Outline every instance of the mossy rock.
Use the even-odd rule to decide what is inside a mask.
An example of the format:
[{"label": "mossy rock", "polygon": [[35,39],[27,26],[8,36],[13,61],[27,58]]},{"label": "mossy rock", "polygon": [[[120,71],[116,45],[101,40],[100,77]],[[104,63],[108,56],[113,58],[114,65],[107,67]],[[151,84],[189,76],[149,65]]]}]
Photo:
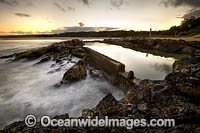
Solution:
[{"label": "mossy rock", "polygon": [[46,47],[42,48],[38,48],[30,50],[16,54],[16,56],[15,60],[26,58],[24,59],[35,59],[40,57],[44,55],[48,55],[52,56],[57,55],[66,56],[70,54],[69,50],[67,48],[61,49],[55,49],[51,47]]},{"label": "mossy rock", "polygon": [[66,56],[70,54],[70,52],[66,47],[65,49],[57,50],[57,49],[49,51],[48,53],[47,51],[47,54],[52,55],[54,55],[58,54],[62,56]]},{"label": "mossy rock", "polygon": [[74,56],[81,58],[87,57],[87,54],[85,50],[81,48],[77,48],[79,49],[72,49],[71,54]]},{"label": "mossy rock", "polygon": [[34,59],[39,57],[42,56],[43,53],[42,50],[43,52],[42,48],[36,48],[38,49],[34,49],[23,52],[16,54],[16,59],[15,57],[16,60],[19,59],[25,58],[30,59]]},{"label": "mossy rock", "polygon": [[62,55],[69,55],[70,53],[71,52],[67,49],[63,49],[58,52],[58,53]]}]

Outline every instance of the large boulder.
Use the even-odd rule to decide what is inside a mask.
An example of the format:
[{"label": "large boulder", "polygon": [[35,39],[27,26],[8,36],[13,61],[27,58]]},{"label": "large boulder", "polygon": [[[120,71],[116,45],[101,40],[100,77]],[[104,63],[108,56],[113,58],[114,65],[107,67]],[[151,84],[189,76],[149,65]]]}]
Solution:
[{"label": "large boulder", "polygon": [[80,80],[80,79],[84,79],[87,75],[85,64],[81,59],[79,62],[70,68],[70,69],[66,71],[61,82],[62,83],[68,83]]}]

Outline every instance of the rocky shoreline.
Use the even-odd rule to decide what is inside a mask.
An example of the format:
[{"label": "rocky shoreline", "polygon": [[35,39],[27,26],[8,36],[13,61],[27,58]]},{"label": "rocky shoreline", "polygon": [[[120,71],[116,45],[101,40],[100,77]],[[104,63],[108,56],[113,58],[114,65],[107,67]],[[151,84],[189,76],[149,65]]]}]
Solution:
[{"label": "rocky shoreline", "polygon": [[[18,132],[22,133],[29,132],[40,132],[44,133],[49,132],[55,133],[70,132],[76,132],[80,133],[85,132],[129,132],[133,133],[138,132],[189,132],[196,133],[200,132],[200,52],[199,54],[200,47],[199,42],[184,42],[181,40],[176,42],[171,40],[158,40],[138,39],[134,40],[104,40],[104,42],[130,48],[141,48],[154,49],[169,52],[174,52],[183,54],[190,54],[187,57],[177,61],[173,65],[173,71],[166,76],[165,80],[142,80],[135,84],[131,84],[131,89],[129,89],[123,99],[118,101],[110,94],[103,98],[94,108],[82,110],[82,116],[79,118],[86,118],[89,116],[93,118],[96,116],[103,119],[106,115],[110,118],[143,119],[151,120],[149,119],[175,119],[176,123],[176,126],[171,128],[147,128],[136,127],[130,130],[123,128],[108,128],[80,127],[76,128],[72,127],[70,128],[48,127],[43,127],[38,123],[34,128],[28,128],[23,121],[16,122],[5,127],[1,132],[10,133]],[[58,63],[66,59],[69,55],[79,57],[80,61],[70,68],[64,75],[60,84],[74,82],[84,79],[86,75],[85,71],[86,71],[90,57],[84,47],[84,42],[77,40],[74,40],[53,44],[47,47],[15,54],[8,57],[14,57],[13,60],[26,59],[30,60],[38,58],[41,58],[40,63],[50,60],[54,60]],[[99,77],[102,71],[98,70],[92,69],[90,70],[94,77]],[[54,117],[65,119],[69,118],[69,116],[66,112],[66,114]],[[132,73],[131,79],[134,78]]]},{"label": "rocky shoreline", "polygon": [[131,39],[104,39],[103,43],[104,42],[107,43],[121,46],[126,48],[135,49],[139,48],[148,49],[156,50],[165,52],[181,54],[188,54],[199,53],[200,51],[200,42],[196,41],[190,41],[192,42],[182,40],[178,40],[162,39],[158,39],[140,38],[133,38]]}]

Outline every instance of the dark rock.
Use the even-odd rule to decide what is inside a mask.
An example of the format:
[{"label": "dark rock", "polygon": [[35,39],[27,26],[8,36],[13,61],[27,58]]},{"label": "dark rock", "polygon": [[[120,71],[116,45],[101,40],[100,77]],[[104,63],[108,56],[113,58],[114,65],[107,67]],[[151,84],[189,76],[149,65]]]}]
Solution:
[{"label": "dark rock", "polygon": [[92,78],[102,78],[103,76],[101,71],[99,70],[98,70],[91,68],[89,71],[90,74]]},{"label": "dark rock", "polygon": [[57,69],[52,70],[47,73],[50,74],[57,72],[61,70],[61,68],[57,68]]},{"label": "dark rock", "polygon": [[103,42],[112,44],[117,45],[123,46],[123,47],[135,49],[135,48],[150,49],[158,50],[160,51],[173,53],[186,54],[190,54],[200,52],[199,43],[200,42],[193,42],[193,44],[190,43],[192,42],[187,42],[182,40],[178,40],[162,39],[155,39],[137,38],[134,38],[130,39],[105,39]]},{"label": "dark rock", "polygon": [[49,56],[47,57],[42,58],[38,63],[35,64],[39,64],[47,62],[51,60],[51,57]]},{"label": "dark rock", "polygon": [[108,116],[114,118],[121,116],[125,116],[125,112],[124,107],[120,104],[116,100],[112,95],[113,94],[108,94],[107,96],[102,99],[96,107],[96,111],[98,112],[100,117]]},{"label": "dark rock", "polygon": [[146,103],[150,103],[151,93],[151,88],[153,84],[151,81],[147,80],[142,80],[144,81],[141,81],[139,86],[135,86],[135,88],[133,88],[133,90],[127,92],[127,93],[124,98],[125,103],[137,104]]},{"label": "dark rock", "polygon": [[87,75],[86,68],[82,61],[79,61],[78,63],[73,66],[68,70],[66,71],[63,77],[62,82],[63,83],[68,83],[82,79],[84,79]]},{"label": "dark rock", "polygon": [[132,71],[130,71],[127,76],[128,79],[133,80],[134,78],[134,72]]},{"label": "dark rock", "polygon": [[85,45],[84,42],[78,39],[74,39],[70,42],[72,42],[73,46],[79,46],[83,47]]},{"label": "dark rock", "polygon": [[53,119],[69,119],[69,114],[67,112],[66,114],[60,115],[55,116]]},{"label": "dark rock", "polygon": [[83,109],[82,112],[82,117],[84,118],[88,118],[89,117],[94,118],[95,116],[99,116],[99,114],[96,110],[92,109]]},{"label": "dark rock", "polygon": [[150,98],[151,104],[157,104],[165,106],[167,104],[168,100],[169,99],[170,99],[172,95],[174,92],[174,91],[171,85],[164,81],[160,81],[162,82],[155,83],[152,87],[151,92],[151,100]]},{"label": "dark rock", "polygon": [[196,103],[200,103],[200,77],[199,79],[198,74],[200,71],[200,62],[199,64],[195,64],[189,65],[185,68],[180,69],[180,67],[177,71],[177,72],[170,73],[170,74],[166,76],[166,80],[171,84],[177,89],[181,92],[186,94],[191,97],[191,99],[195,101]]},{"label": "dark rock", "polygon": [[76,57],[82,58],[82,59],[87,56],[86,51],[82,48],[78,48],[76,49],[72,49],[71,54]]}]

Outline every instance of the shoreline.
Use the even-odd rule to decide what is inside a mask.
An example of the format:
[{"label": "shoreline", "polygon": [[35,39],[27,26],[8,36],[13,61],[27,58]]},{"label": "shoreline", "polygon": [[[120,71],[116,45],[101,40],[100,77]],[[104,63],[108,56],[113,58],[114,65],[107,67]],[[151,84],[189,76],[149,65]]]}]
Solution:
[{"label": "shoreline", "polygon": [[[0,40],[56,40],[56,39],[60,40],[64,40],[79,39],[81,40],[86,39],[96,39],[94,40],[103,39],[101,40],[106,39],[119,39],[124,37],[0,37]],[[163,39],[178,40],[193,41],[200,41],[200,37],[199,36],[185,37],[164,37],[157,36],[153,37],[137,37],[140,38],[155,39]],[[128,36],[127,38],[129,38]]]},{"label": "shoreline", "polygon": [[0,37],[0,40],[58,40],[56,39],[61,40],[67,40],[78,39],[82,40],[87,39],[92,39],[96,40],[100,39],[104,40],[102,39],[120,39],[116,37]]}]

